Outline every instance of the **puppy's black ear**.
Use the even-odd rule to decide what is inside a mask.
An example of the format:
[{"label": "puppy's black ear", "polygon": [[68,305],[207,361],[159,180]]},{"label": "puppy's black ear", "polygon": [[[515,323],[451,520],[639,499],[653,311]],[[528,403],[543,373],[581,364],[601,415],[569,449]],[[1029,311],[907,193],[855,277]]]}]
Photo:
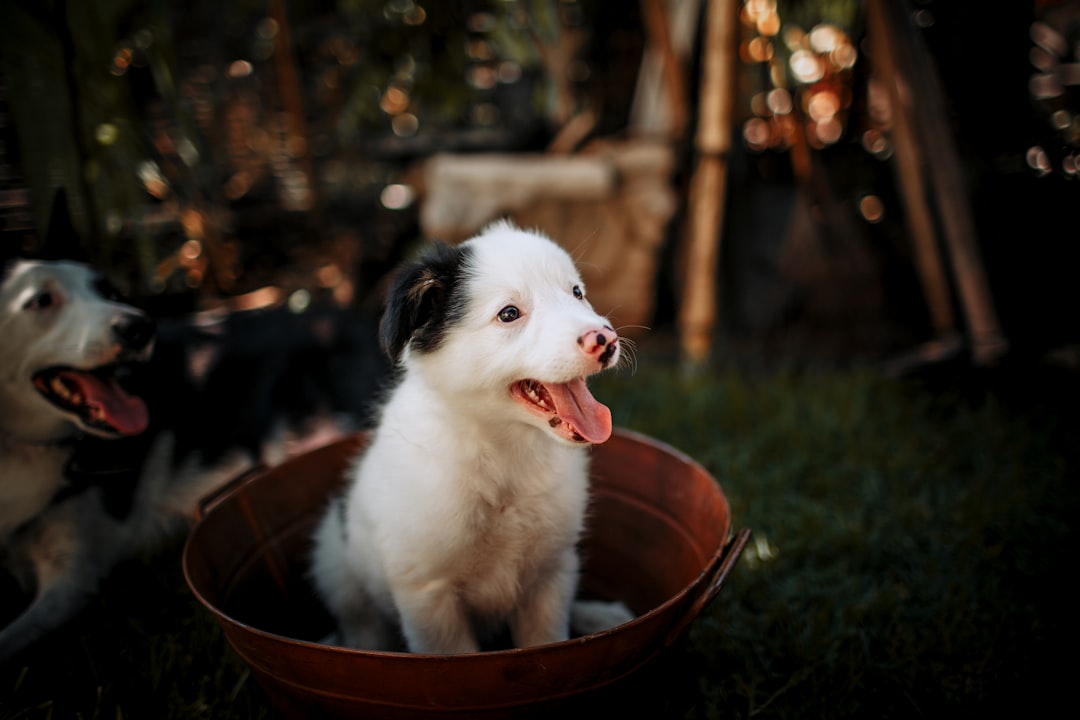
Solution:
[{"label": "puppy's black ear", "polygon": [[468,250],[438,242],[418,260],[405,265],[398,271],[388,296],[386,307],[380,323],[380,338],[383,349],[393,360],[399,358],[404,349],[410,346],[418,352],[432,352],[440,345],[448,330],[464,313],[466,307],[464,294],[461,290],[462,277],[470,254]]},{"label": "puppy's black ear", "polygon": [[71,260],[85,262],[87,258],[85,249],[82,245],[80,238],[72,223],[67,194],[65,188],[59,188],[54,193],[48,226],[43,243],[37,248],[35,255],[38,259],[47,260]]}]

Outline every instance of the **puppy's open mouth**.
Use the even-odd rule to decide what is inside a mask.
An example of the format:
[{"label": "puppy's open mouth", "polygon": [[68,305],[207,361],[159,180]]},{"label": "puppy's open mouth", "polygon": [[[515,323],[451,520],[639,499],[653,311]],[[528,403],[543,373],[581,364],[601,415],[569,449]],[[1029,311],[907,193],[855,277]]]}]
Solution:
[{"label": "puppy's open mouth", "polygon": [[148,424],[148,413],[145,403],[140,399],[131,395],[121,387],[116,374],[123,366],[110,365],[90,370],[80,370],[64,367],[49,368],[34,375],[33,380],[36,389],[57,408],[71,416],[88,431],[101,435],[112,436],[136,435],[144,431]]},{"label": "puppy's open mouth", "polygon": [[556,434],[572,442],[597,444],[605,442],[611,436],[612,424],[610,410],[594,398],[588,389],[584,378],[578,378],[567,383],[546,384],[530,379],[518,381],[511,386],[510,391],[513,398],[531,412],[545,419]]}]

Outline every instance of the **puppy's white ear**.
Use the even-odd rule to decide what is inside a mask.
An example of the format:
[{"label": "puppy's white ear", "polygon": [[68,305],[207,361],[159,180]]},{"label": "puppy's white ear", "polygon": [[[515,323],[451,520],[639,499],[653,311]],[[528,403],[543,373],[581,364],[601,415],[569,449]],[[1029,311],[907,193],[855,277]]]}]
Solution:
[{"label": "puppy's white ear", "polygon": [[440,345],[447,331],[464,313],[466,305],[464,294],[461,290],[461,279],[470,254],[468,247],[453,247],[438,241],[419,260],[406,264],[399,270],[389,293],[385,310],[380,323],[380,338],[383,349],[393,359],[398,359],[407,346],[419,352],[432,352]]}]

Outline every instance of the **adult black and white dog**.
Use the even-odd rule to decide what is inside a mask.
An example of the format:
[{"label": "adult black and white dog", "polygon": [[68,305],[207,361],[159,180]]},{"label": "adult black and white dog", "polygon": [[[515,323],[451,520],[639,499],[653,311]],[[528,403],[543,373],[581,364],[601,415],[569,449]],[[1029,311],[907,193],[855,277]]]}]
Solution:
[{"label": "adult black and white dog", "polygon": [[[568,639],[579,570],[577,548],[587,511],[589,446],[606,441],[612,430],[611,414],[588,390],[585,379],[620,362],[620,339],[612,326],[589,305],[581,278],[569,254],[548,238],[501,221],[459,246],[435,245],[433,251],[400,271],[391,290],[380,330],[383,347],[398,362],[400,379],[387,397],[368,447],[357,460],[347,492],[331,502],[316,532],[312,561],[313,583],[337,622],[342,644],[363,649],[396,649],[403,638],[408,651],[446,654],[480,651],[488,637],[508,630],[513,646],[524,647]],[[608,627],[631,618],[625,606],[614,604],[592,621]]]},{"label": "adult black and white dog", "polygon": [[[69,464],[81,435],[112,438],[140,435],[147,429],[150,420],[145,402],[124,389],[119,378],[132,363],[147,362],[153,347],[156,325],[146,314],[121,301],[101,274],[78,262],[11,260],[0,269],[0,333],[5,347],[0,356],[0,564],[26,592],[17,594],[33,601],[0,631],[0,659],[4,659],[72,615],[122,548],[136,542],[148,528],[117,522],[100,507],[101,496],[94,491],[67,496]],[[6,587],[7,603],[16,594]],[[133,513],[132,518],[147,518],[147,513]],[[137,502],[150,502],[149,492]]]},{"label": "adult black and white dog", "polygon": [[289,442],[320,443],[364,426],[376,391],[389,370],[377,351],[376,330],[358,318],[348,321],[343,313],[311,311],[301,315],[282,309],[217,317],[156,321],[121,299],[103,275],[82,262],[54,259],[71,248],[70,239],[54,237],[72,232],[63,198],[58,199],[45,243],[51,259],[0,258],[0,539],[0,663],[78,614],[116,563],[139,553],[188,526],[201,499],[258,461],[270,463],[304,447]]}]

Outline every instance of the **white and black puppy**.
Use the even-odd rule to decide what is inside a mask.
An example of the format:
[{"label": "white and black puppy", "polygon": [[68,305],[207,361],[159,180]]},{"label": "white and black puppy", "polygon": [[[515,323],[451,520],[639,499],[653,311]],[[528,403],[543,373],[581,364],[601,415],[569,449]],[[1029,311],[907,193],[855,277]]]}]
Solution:
[{"label": "white and black puppy", "polygon": [[[618,363],[621,342],[608,321],[593,310],[571,257],[549,238],[500,221],[457,247],[437,244],[429,254],[401,269],[391,290],[380,330],[383,347],[399,363],[400,379],[387,398],[367,449],[358,457],[347,492],[331,503],[316,533],[312,570],[315,587],[337,622],[343,645],[366,649],[395,649],[402,635],[409,651],[445,654],[479,651],[486,638],[507,629],[513,646],[525,647],[567,639],[579,572],[577,548],[587,510],[589,446],[606,441],[612,432],[611,414],[586,388],[586,378]],[[602,624],[614,625],[631,617],[619,604]]]}]

